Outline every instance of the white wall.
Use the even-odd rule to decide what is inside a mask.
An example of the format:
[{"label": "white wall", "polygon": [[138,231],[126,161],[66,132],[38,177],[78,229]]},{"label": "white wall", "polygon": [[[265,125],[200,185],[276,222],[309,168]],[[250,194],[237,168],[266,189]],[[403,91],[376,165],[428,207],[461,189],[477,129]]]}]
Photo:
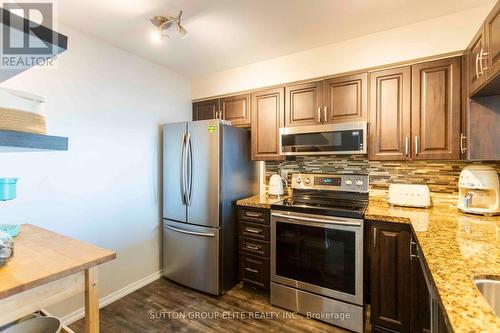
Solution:
[{"label": "white wall", "polygon": [[192,82],[192,89],[193,99],[201,98],[251,89],[349,71],[451,52],[465,49],[493,5],[485,6],[422,22],[364,36],[354,39],[260,62],[194,78]]},{"label": "white wall", "polygon": [[[117,259],[101,267],[101,297],[160,270],[160,205],[159,126],[164,123],[191,119],[191,99],[190,84],[187,78],[69,28],[60,26],[61,32],[69,36],[69,50],[59,56],[57,69],[44,70],[33,68],[1,84],[1,86],[33,92],[46,97],[46,112],[49,134],[69,136],[69,152],[0,154],[0,177],[12,176],[20,177],[17,200],[0,203],[0,222],[19,221],[28,222],[117,252]],[[58,315],[68,314],[83,305],[81,296],[53,309]]]}]

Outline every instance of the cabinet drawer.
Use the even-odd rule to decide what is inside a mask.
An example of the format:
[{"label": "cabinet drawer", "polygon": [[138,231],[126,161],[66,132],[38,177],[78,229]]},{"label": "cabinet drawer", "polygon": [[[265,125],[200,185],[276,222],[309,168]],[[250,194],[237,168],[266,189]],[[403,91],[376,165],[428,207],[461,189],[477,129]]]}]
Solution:
[{"label": "cabinet drawer", "polygon": [[250,253],[256,255],[264,257],[269,258],[270,252],[270,247],[269,243],[256,240],[252,239],[248,239],[241,237],[240,236],[239,243],[239,247],[240,251],[242,251]]},{"label": "cabinet drawer", "polygon": [[257,223],[261,223],[269,225],[269,213],[270,213],[268,209],[256,209],[240,208],[239,211],[239,219],[253,222]]},{"label": "cabinet drawer", "polygon": [[269,289],[270,281],[270,262],[269,260],[246,254],[240,253],[240,277],[243,281],[264,289]]},{"label": "cabinet drawer", "polygon": [[268,241],[270,240],[270,230],[269,226],[267,226],[260,224],[252,223],[244,221],[240,221],[239,226],[240,236],[253,239]]}]

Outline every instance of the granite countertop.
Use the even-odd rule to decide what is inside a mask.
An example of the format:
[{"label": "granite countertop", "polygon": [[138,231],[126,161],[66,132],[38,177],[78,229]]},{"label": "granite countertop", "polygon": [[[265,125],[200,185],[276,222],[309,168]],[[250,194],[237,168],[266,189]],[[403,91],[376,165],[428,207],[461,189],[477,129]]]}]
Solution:
[{"label": "granite countertop", "polygon": [[383,197],[371,196],[368,208],[365,214],[365,219],[411,224],[445,311],[447,315],[450,327],[454,332],[500,332],[500,319],[496,317],[491,308],[475,286],[472,280],[476,277],[492,276],[500,279],[500,216],[485,217],[461,213],[455,206],[457,198],[441,195],[433,195],[434,207],[427,209],[391,207]]},{"label": "granite countertop", "polygon": [[[456,196],[432,194],[433,207],[427,209],[394,207],[389,205],[382,192],[370,195],[370,200],[364,219],[410,224],[416,237],[438,293],[443,307],[448,318],[448,323],[453,332],[500,332],[500,319],[496,317],[491,308],[475,286],[473,282],[473,278],[489,276],[500,279],[500,216],[486,217],[462,213],[455,207]],[[239,200],[236,205],[260,208],[269,208],[274,203],[284,199],[264,195],[259,195],[250,198]]]},{"label": "granite countertop", "polygon": [[239,206],[244,206],[248,207],[261,208],[270,209],[271,205],[275,203],[283,200],[289,197],[287,195],[278,197],[274,196],[270,196],[267,194],[263,194],[265,195],[258,195],[243,199],[237,201],[236,204]]}]

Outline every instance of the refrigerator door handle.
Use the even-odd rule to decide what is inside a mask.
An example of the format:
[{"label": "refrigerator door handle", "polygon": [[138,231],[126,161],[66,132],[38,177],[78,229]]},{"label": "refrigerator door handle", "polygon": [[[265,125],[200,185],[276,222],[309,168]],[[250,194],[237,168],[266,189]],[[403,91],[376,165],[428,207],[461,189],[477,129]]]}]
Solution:
[{"label": "refrigerator door handle", "polygon": [[[184,190],[184,201],[186,205],[186,206],[190,206],[190,196],[191,198],[190,187],[189,177],[188,173],[190,172],[189,161],[189,143],[191,140],[191,136],[189,132],[187,132],[186,135],[184,143],[184,148],[185,152],[183,156],[183,162],[184,168],[182,178],[183,176]],[[189,194],[188,191],[188,187],[189,189]]]},{"label": "refrigerator door handle", "polygon": [[192,191],[193,183],[192,178],[193,180],[193,161],[192,142],[190,133],[188,133],[187,136],[187,153],[188,157],[187,162],[187,181],[188,179],[187,188],[188,193],[186,193],[187,201],[187,205],[190,206],[191,204]]},{"label": "refrigerator door handle", "polygon": [[208,237],[215,237],[215,234],[211,233],[205,233],[190,231],[177,228],[169,226],[166,225],[165,228],[176,232],[190,235]]},{"label": "refrigerator door handle", "polygon": [[180,167],[180,175],[179,179],[180,187],[181,200],[183,205],[186,205],[185,194],[185,182],[184,184],[185,165],[184,163],[186,151],[186,133],[184,133],[182,138],[181,145]]}]

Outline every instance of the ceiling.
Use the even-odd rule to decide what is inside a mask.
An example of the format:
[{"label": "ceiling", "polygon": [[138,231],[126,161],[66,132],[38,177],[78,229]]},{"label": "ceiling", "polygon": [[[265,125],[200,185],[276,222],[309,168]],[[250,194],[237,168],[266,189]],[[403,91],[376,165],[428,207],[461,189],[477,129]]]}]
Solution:
[{"label": "ceiling", "polygon": [[[62,23],[188,76],[193,77],[284,55],[344,40],[417,22],[479,6],[493,4],[493,0],[285,0],[58,0],[58,18]],[[190,34],[186,39],[179,39],[173,30],[171,38],[155,43],[151,38],[153,27],[149,20],[154,15],[176,14],[180,9],[184,11],[183,24]]]}]

